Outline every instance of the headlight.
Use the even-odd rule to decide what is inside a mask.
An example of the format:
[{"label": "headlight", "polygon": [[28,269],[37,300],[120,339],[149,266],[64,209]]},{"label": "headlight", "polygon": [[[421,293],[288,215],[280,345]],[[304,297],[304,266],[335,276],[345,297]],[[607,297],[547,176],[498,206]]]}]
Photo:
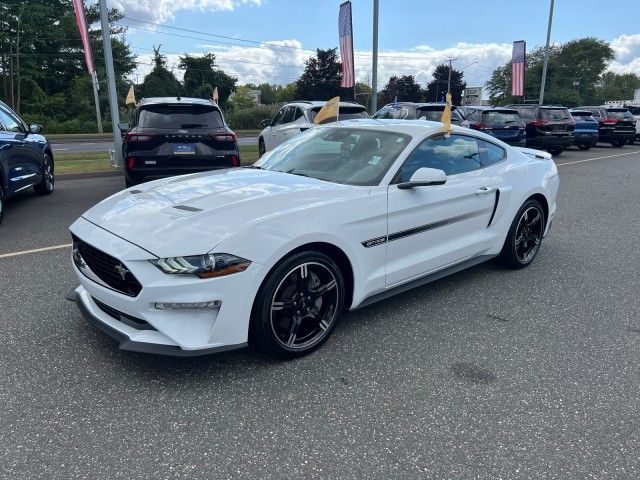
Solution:
[{"label": "headlight", "polygon": [[198,256],[174,257],[152,260],[148,260],[165,273],[170,274],[191,274],[196,275],[201,278],[207,278],[218,277],[240,272],[246,270],[251,263],[249,260],[232,255],[223,253],[221,254],[209,254]]}]

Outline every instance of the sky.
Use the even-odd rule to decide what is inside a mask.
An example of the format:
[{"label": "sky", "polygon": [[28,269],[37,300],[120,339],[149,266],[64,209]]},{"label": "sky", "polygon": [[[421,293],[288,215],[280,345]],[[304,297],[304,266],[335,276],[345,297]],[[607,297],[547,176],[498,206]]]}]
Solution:
[{"label": "sky", "polygon": [[[140,83],[150,68],[153,45],[161,45],[161,52],[168,56],[168,65],[174,69],[180,54],[215,53],[220,68],[238,77],[240,83],[260,83],[285,84],[295,80],[303,70],[305,61],[316,48],[333,48],[338,46],[337,21],[340,0],[108,0],[109,5],[124,11],[125,17],[120,23],[129,26],[127,38],[138,61],[137,79]],[[414,75],[422,85],[429,81],[436,66],[449,58],[455,58],[454,67],[463,70],[468,86],[482,86],[495,67],[503,64],[511,57],[511,45],[514,40],[526,40],[528,51],[545,43],[550,0],[531,0],[524,2],[498,0],[446,2],[431,0],[380,0],[379,45],[379,85],[383,86],[390,75]],[[556,0],[551,37],[551,42],[562,42],[586,36],[594,36],[610,42],[616,53],[616,58],[609,67],[612,71],[640,73],[640,3],[636,0],[609,0],[604,9],[602,0]],[[352,0],[356,78],[369,83],[371,76],[372,14],[373,0]],[[182,73],[176,68],[173,72],[180,78]]]}]

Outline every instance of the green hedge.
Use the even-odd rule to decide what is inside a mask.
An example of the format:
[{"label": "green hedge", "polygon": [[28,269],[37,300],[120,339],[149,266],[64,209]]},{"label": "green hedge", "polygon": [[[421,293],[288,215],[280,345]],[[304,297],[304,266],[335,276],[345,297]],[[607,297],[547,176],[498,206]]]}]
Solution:
[{"label": "green hedge", "polygon": [[224,112],[226,122],[233,130],[252,130],[264,128],[261,125],[261,121],[265,119],[272,119],[281,107],[281,105],[258,105],[250,108],[240,109],[240,108]]},{"label": "green hedge", "polygon": [[[33,123],[42,125],[44,134],[69,134],[92,133],[98,133],[97,124],[95,120],[91,120],[79,118],[64,121],[60,121],[40,115],[24,114],[22,119],[29,124]],[[103,121],[103,131],[107,133],[111,132],[112,124],[108,121]]]}]

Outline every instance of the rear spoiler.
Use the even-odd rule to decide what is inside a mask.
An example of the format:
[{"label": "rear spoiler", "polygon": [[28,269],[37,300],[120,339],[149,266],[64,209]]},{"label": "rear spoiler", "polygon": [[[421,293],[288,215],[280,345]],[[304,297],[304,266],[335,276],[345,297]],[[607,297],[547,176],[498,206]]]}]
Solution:
[{"label": "rear spoiler", "polygon": [[552,160],[552,156],[549,152],[539,150],[522,147],[512,147],[524,154],[532,158],[537,159],[541,159]]}]

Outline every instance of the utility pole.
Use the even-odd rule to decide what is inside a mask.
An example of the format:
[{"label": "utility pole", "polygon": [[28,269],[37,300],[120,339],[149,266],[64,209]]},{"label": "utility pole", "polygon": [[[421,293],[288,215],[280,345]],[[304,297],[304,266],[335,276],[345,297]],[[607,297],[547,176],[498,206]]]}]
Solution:
[{"label": "utility pole", "polygon": [[94,70],[91,74],[92,82],[94,97],[94,101],[96,113],[96,117],[97,123],[98,133],[102,134],[103,130],[99,100],[98,92],[99,88],[96,71]]},{"label": "utility pole", "polygon": [[550,7],[548,23],[546,42],[544,55],[544,59],[542,75],[541,86],[539,98],[539,105],[543,104],[546,79],[549,50],[550,38],[552,23],[554,4],[554,0],[550,0]]},{"label": "utility pole", "polygon": [[451,93],[450,90],[451,79],[452,69],[452,62],[458,60],[457,58],[455,59],[448,58],[449,65],[448,78],[447,89],[447,93]]},{"label": "utility pole", "polygon": [[99,0],[101,26],[103,39],[103,47],[107,79],[108,93],[111,116],[115,153],[116,166],[119,170],[123,168],[122,150],[122,139],[118,127],[119,119],[119,115],[115,77],[113,62],[108,15],[106,0]]},{"label": "utility pole", "polygon": [[373,0],[373,32],[372,65],[372,89],[371,110],[371,114],[375,114],[377,110],[377,84],[378,62],[378,30],[379,8],[379,0]]}]

